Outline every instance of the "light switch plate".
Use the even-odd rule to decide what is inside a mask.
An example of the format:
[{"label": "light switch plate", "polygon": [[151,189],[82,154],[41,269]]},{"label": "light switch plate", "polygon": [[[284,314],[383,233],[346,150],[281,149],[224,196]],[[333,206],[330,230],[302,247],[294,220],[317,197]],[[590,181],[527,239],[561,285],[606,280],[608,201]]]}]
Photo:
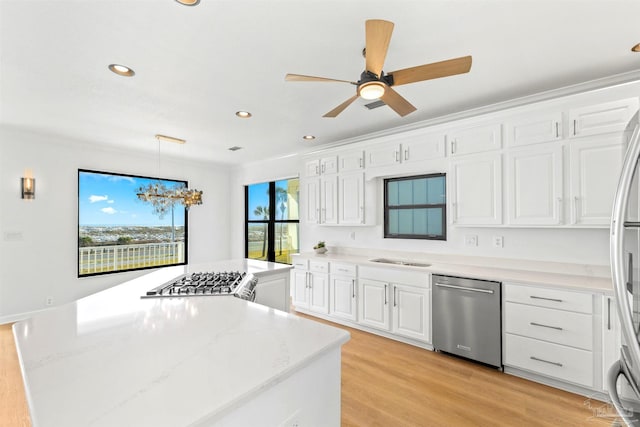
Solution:
[{"label": "light switch plate", "polygon": [[465,235],[465,246],[467,246],[474,247],[478,245],[478,236],[476,235]]}]

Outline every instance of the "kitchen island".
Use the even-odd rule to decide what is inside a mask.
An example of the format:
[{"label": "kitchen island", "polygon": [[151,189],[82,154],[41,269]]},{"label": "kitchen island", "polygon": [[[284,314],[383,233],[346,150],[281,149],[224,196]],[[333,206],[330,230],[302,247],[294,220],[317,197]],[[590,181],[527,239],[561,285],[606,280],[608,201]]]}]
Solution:
[{"label": "kitchen island", "polygon": [[[13,326],[33,426],[142,426],[167,427],[190,426],[309,425],[340,425],[340,348],[349,338],[348,332],[295,316],[269,307],[230,296],[205,296],[154,298],[140,298],[147,290],[187,272],[204,271],[222,268],[223,264],[168,267],[79,300],[47,311]],[[223,265],[228,269],[234,263],[257,275],[269,276],[282,267],[269,263],[254,264],[250,269],[245,261],[234,261]]]}]

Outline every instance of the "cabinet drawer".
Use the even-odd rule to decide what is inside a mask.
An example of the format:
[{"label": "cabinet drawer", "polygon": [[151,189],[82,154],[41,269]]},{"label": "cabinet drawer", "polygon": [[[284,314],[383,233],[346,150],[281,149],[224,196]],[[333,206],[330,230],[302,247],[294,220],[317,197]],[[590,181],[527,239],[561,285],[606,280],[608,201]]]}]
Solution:
[{"label": "cabinet drawer", "polygon": [[514,335],[506,333],[505,352],[505,365],[516,367],[577,384],[589,387],[593,387],[593,356],[592,352]]},{"label": "cabinet drawer", "polygon": [[293,266],[296,270],[297,269],[307,270],[309,265],[309,260],[305,259],[300,259],[294,258],[293,262]]},{"label": "cabinet drawer", "polygon": [[356,276],[356,264],[351,264],[331,262],[330,265],[330,270],[331,274],[336,275],[340,275],[354,277]]},{"label": "cabinet drawer", "polygon": [[330,272],[329,271],[329,263],[326,261],[318,261],[310,260],[309,263],[309,270],[313,272],[326,273]]},{"label": "cabinet drawer", "polygon": [[552,289],[540,288],[533,286],[528,286],[505,284],[503,292],[505,296],[506,301],[516,302],[543,307],[572,311],[590,314],[593,312],[593,295],[588,293],[583,293]]},{"label": "cabinet drawer", "polygon": [[588,314],[571,312],[507,302],[505,306],[505,332],[510,333],[587,350],[593,350],[593,317]]}]

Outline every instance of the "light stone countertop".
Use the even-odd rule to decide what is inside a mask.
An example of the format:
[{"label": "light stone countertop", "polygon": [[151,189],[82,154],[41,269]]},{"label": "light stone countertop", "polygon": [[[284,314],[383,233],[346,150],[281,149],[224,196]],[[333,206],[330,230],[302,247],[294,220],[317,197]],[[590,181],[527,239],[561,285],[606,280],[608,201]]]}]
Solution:
[{"label": "light stone countertop", "polygon": [[249,399],[349,340],[348,332],[230,296],[167,298],[140,298],[146,291],[186,272],[216,270],[244,270],[260,275],[288,272],[291,266],[257,261],[234,260],[226,262],[164,268],[77,301],[42,312],[27,320],[16,323],[13,328],[26,387],[33,427],[142,426],[167,427],[208,425]]},{"label": "light stone countertop", "polygon": [[[325,254],[319,255],[311,252],[294,255],[294,259],[301,258],[358,264],[357,265],[378,268],[418,271],[426,273],[448,275],[513,283],[545,286],[613,294],[613,287],[611,278],[608,272],[608,266],[594,266],[577,264],[477,257],[437,254],[405,253],[396,253],[389,251],[377,251],[376,256],[370,251],[331,249]],[[371,262],[376,258],[382,258],[427,263],[431,264],[428,268]]]}]

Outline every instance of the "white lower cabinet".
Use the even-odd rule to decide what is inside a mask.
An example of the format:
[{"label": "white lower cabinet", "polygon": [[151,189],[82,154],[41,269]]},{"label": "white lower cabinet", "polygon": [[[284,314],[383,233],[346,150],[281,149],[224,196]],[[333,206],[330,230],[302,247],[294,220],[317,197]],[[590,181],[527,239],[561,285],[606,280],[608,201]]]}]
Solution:
[{"label": "white lower cabinet", "polygon": [[595,387],[594,332],[594,318],[593,313],[594,295],[590,293],[568,291],[504,283],[503,287],[504,291],[504,365],[517,368],[558,380],[590,388]]},{"label": "white lower cabinet", "polygon": [[386,330],[390,330],[390,316],[388,303],[389,297],[388,291],[389,289],[389,283],[368,279],[359,279],[359,305],[358,303],[359,317],[358,322],[363,325],[369,326],[374,328]]},{"label": "white lower cabinet", "polygon": [[431,342],[430,331],[430,298],[429,289],[422,288],[397,284],[392,284],[392,307],[393,312],[392,325],[392,333],[426,342]]},{"label": "white lower cabinet", "polygon": [[602,321],[602,378],[603,390],[608,391],[607,380],[609,368],[620,358],[621,338],[621,334],[618,317],[616,313],[615,297],[604,295],[602,301]]},{"label": "white lower cabinet", "polygon": [[324,314],[329,312],[329,282],[328,275],[322,271],[328,271],[328,262],[308,261],[308,271],[298,264],[297,260],[292,274],[293,281],[292,292],[292,300],[294,307]]},{"label": "white lower cabinet", "polygon": [[[427,343],[431,342],[431,324],[430,289],[428,274],[412,271],[404,271],[380,269],[361,267],[362,277],[358,281],[358,323],[374,328],[390,332],[394,335],[408,338]],[[375,277],[378,279],[372,279],[368,277]]]},{"label": "white lower cabinet", "polygon": [[355,322],[357,319],[357,299],[356,266],[354,265],[332,262],[330,266],[331,273],[330,276],[330,286],[329,293],[330,297],[329,312],[331,316]]}]

